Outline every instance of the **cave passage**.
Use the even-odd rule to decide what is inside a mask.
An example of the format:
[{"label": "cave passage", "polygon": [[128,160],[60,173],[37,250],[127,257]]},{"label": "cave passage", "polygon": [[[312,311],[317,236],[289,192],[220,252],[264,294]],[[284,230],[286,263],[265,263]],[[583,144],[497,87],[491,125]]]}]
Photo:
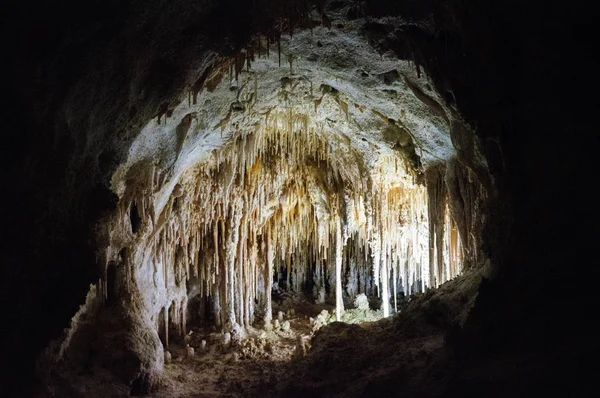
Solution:
[{"label": "cave passage", "polygon": [[[479,210],[486,193],[471,169],[458,161],[449,133],[451,112],[414,63],[378,53],[358,28],[360,21],[348,23],[339,36],[325,26],[275,38],[260,36],[235,56],[207,53],[196,76],[177,101],[160,105],[155,116],[145,123],[111,178],[111,189],[119,199],[116,210],[100,220],[97,256],[101,277],[93,288],[97,303],[84,305],[72,323],[73,347],[88,334],[99,334],[101,341],[116,333],[123,344],[109,349],[115,352],[131,352],[142,361],[144,372],[131,371],[131,394],[147,391],[166,365],[202,353],[204,360],[218,368],[231,350],[253,358],[265,358],[274,363],[305,355],[313,334],[323,326],[338,321],[349,323],[372,322],[401,312],[413,296],[439,287],[479,261],[481,222]],[[76,320],[93,311],[99,311],[92,332],[77,332]]]},{"label": "cave passage", "polygon": [[[423,122],[421,114],[408,115],[415,103],[424,106],[414,97],[415,85],[402,82],[396,69],[372,77],[368,90],[397,90],[394,100],[400,103],[399,120],[384,116],[365,93],[344,94],[343,89],[351,92],[357,76],[343,80],[325,65],[318,70],[278,68],[268,56],[244,67],[226,62],[213,65],[203,84],[212,89],[190,95],[168,118],[159,116],[146,127],[149,139],[156,141],[157,131],[167,131],[175,136],[175,172],[160,172],[160,162],[136,161],[135,171],[148,177],[125,180],[122,203],[128,207],[130,227],[141,255],[130,275],[140,287],[142,296],[150,294],[161,298],[152,302],[151,313],[167,347],[169,323],[177,323],[179,332],[184,332],[188,301],[197,302],[198,309],[186,317],[230,331],[237,326],[272,328],[273,313],[272,292],[286,291],[305,295],[318,302],[333,302],[336,320],[343,320],[344,308],[351,305],[359,293],[371,299],[384,318],[398,311],[405,297],[435,287],[461,273],[463,250],[456,222],[451,215],[443,171],[435,163],[426,174],[422,162],[423,148],[417,148],[415,135],[409,131],[413,118]],[[398,60],[386,62],[385,67],[403,67]],[[399,97],[404,90],[414,94],[410,99]],[[125,175],[123,167],[115,176]],[[213,127],[209,120],[219,120]]]},{"label": "cave passage", "polygon": [[8,371],[0,375],[0,397],[200,397],[246,396],[491,397],[524,396],[597,397],[595,363],[598,357],[597,290],[581,282],[598,280],[598,268],[588,258],[598,232],[595,220],[598,140],[595,102],[588,100],[597,70],[590,57],[596,51],[597,15],[576,2],[521,1],[285,0],[4,1],[0,9],[3,42],[2,87],[8,105],[2,107],[2,253],[0,350]]},{"label": "cave passage", "polygon": [[[173,359],[201,355],[206,364],[226,357],[229,347],[240,346],[240,358],[253,361],[265,352],[278,352],[267,358],[273,362],[288,361],[295,355],[305,354],[312,335],[324,325],[337,321],[356,323],[379,320],[401,310],[411,295],[436,287],[458,275],[463,267],[463,251],[456,224],[450,215],[447,196],[438,184],[426,185],[426,179],[402,153],[384,145],[375,150],[373,144],[350,136],[317,120],[314,104],[272,107],[250,130],[235,130],[224,144],[181,173],[152,230],[147,228],[146,253],[142,265],[134,274],[143,295],[159,297],[151,311],[168,363]],[[141,198],[139,209],[152,209]],[[337,105],[342,100],[334,97],[330,100]],[[152,218],[142,212],[141,219]]]},{"label": "cave passage", "polygon": [[258,131],[237,134],[223,150],[215,151],[207,161],[197,165],[175,189],[188,193],[171,200],[165,210],[180,225],[166,225],[155,239],[150,258],[154,275],[154,288],[167,290],[176,306],[193,290],[211,306],[210,316],[217,326],[254,325],[257,313],[266,325],[272,321],[271,291],[275,288],[298,293],[307,292],[314,298],[335,297],[336,319],[341,320],[345,302],[353,301],[358,293],[380,297],[383,317],[398,310],[398,297],[434,287],[459,274],[461,266],[461,246],[446,205],[439,222],[445,233],[437,238],[443,245],[434,245],[431,264],[427,191],[404,159],[391,151],[375,156],[373,165],[367,165],[364,155],[341,136],[322,130],[305,115],[291,108],[272,110]]}]

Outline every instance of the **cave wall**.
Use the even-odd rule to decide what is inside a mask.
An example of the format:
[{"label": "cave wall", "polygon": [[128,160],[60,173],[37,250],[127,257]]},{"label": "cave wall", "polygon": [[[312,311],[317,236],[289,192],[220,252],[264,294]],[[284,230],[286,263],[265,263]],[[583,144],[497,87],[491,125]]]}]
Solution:
[{"label": "cave wall", "polygon": [[129,145],[141,129],[140,123],[159,115],[170,102],[203,74],[203,64],[213,49],[229,55],[247,38],[250,31],[272,25],[273,13],[280,13],[283,5],[261,2],[251,10],[235,1],[205,2],[190,5],[187,1],[119,2],[96,1],[84,4],[66,0],[53,3],[8,1],[2,4],[2,44],[7,57],[3,57],[2,83],[9,91],[10,105],[3,108],[2,117],[9,122],[4,129],[2,175],[7,186],[12,186],[13,194],[3,196],[2,262],[5,273],[0,291],[4,317],[2,325],[2,351],[12,359],[16,378],[5,373],[8,392],[37,388],[29,382],[35,359],[50,340],[62,337],[63,330],[84,299],[89,288],[102,274],[97,262],[95,225],[98,219],[115,209],[117,199],[109,190],[110,177],[125,155]]},{"label": "cave wall", "polygon": [[[99,274],[93,244],[95,221],[117,203],[108,188],[108,179],[144,120],[150,119],[201,72],[201,61],[208,53],[207,42],[216,47],[226,35],[235,43],[252,27],[247,12],[233,1],[219,2],[219,8],[179,1],[73,3],[65,1],[50,5],[9,2],[2,5],[3,48],[6,55],[2,75],[10,105],[2,108],[3,132],[2,180],[8,192],[3,196],[2,261],[2,351],[11,361],[16,378],[4,373],[21,389],[32,384],[17,384],[32,374],[33,360],[50,339],[59,337]],[[549,329],[555,334],[589,331],[586,303],[594,302],[591,291],[579,278],[566,276],[576,266],[585,280],[595,280],[598,271],[583,255],[588,252],[593,211],[590,173],[597,140],[591,120],[594,105],[582,95],[587,82],[573,79],[592,76],[587,63],[591,53],[591,14],[574,4],[512,1],[474,4],[457,1],[395,1],[371,0],[364,11],[373,16],[398,15],[415,23],[399,28],[389,25],[378,26],[374,41],[425,68],[438,91],[467,123],[453,125],[452,138],[459,150],[459,161],[471,169],[491,194],[490,216],[494,221],[483,233],[484,247],[499,274],[494,284],[480,295],[472,327],[485,326],[490,340],[504,341],[517,329],[532,323],[541,334],[549,324],[569,325]],[[206,26],[218,26],[219,32],[203,31]],[[555,321],[557,312],[565,318]]]},{"label": "cave wall", "polygon": [[[586,85],[555,83],[569,81],[569,60],[559,48],[578,55],[577,74],[586,75],[590,72],[591,23],[581,4],[567,4],[560,2],[501,2],[469,4],[458,1],[396,2],[372,1],[374,15],[404,15],[414,22],[413,26],[399,29],[378,27],[373,41],[406,57],[411,57],[427,71],[437,89],[462,116],[465,123],[455,123],[451,132],[460,162],[474,172],[488,191],[489,222],[482,232],[483,250],[489,254],[496,278],[482,287],[469,324],[465,329],[465,346],[497,350],[514,343],[520,346],[552,347],[557,336],[590,336],[591,330],[586,314],[595,298],[593,293],[565,275],[578,266],[585,275],[596,275],[598,270],[580,255],[587,245],[592,225],[587,216],[591,198],[586,192],[592,166],[591,153],[597,141],[587,114],[591,103],[579,100]],[[488,166],[489,173],[482,172],[482,163]]]},{"label": "cave wall", "polygon": [[[3,118],[9,121],[4,133],[2,176],[6,184],[13,187],[13,195],[3,195],[2,262],[6,274],[2,281],[1,300],[4,317],[2,324],[2,350],[5,357],[13,359],[14,374],[5,374],[9,387],[27,396],[35,360],[49,340],[61,337],[63,330],[84,299],[90,284],[98,280],[100,272],[94,247],[96,221],[107,211],[115,209],[116,197],[109,191],[109,178],[140,128],[139,123],[155,116],[161,104],[179,93],[188,83],[188,76],[198,73],[207,50],[203,35],[179,30],[196,23],[202,24],[208,14],[202,9],[184,12],[187,2],[95,2],[85,4],[64,1],[54,4],[2,3],[3,48],[12,56],[3,57],[3,80],[10,89],[11,106],[3,108]],[[172,31],[170,25],[173,20],[181,21]],[[209,40],[217,47],[220,40]]]}]

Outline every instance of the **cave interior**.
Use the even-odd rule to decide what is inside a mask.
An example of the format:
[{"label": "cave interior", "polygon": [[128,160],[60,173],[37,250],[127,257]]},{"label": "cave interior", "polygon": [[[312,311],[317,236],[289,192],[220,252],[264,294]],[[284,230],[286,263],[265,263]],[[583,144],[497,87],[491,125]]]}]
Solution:
[{"label": "cave interior", "polygon": [[85,4],[64,0],[50,4],[9,1],[2,5],[3,81],[10,104],[3,106],[2,201],[2,353],[9,370],[1,375],[0,396],[80,397],[345,396],[491,397],[522,396],[592,397],[597,395],[592,369],[599,350],[595,325],[597,297],[591,284],[599,273],[593,257],[593,151],[598,147],[591,87],[591,15],[575,2],[508,1],[483,3],[443,0],[92,1]]}]

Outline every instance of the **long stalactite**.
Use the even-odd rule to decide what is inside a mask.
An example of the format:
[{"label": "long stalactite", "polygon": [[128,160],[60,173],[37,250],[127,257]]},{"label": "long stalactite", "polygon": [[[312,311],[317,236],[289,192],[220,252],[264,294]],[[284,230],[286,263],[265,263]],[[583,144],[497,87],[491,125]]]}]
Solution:
[{"label": "long stalactite", "polygon": [[[140,214],[141,220],[147,220],[146,243],[148,254],[145,259],[155,271],[153,284],[164,293],[164,326],[158,324],[167,345],[169,323],[181,334],[186,331],[187,284],[198,285],[198,295],[210,303],[215,325],[230,330],[238,325],[248,327],[259,321],[268,329],[273,318],[271,292],[274,284],[292,291],[312,290],[318,300],[326,296],[334,298],[337,319],[341,319],[344,308],[344,299],[360,293],[379,296],[384,317],[398,310],[398,294],[410,295],[437,286],[461,272],[463,257],[461,238],[449,209],[442,168],[429,171],[422,185],[410,163],[395,151],[373,154],[368,160],[357,151],[348,138],[327,129],[322,122],[313,120],[306,109],[273,108],[264,115],[264,121],[248,131],[238,131],[223,148],[213,150],[210,156],[180,177],[165,207],[156,215],[147,190],[129,193]],[[158,184],[153,171],[150,186]]]}]

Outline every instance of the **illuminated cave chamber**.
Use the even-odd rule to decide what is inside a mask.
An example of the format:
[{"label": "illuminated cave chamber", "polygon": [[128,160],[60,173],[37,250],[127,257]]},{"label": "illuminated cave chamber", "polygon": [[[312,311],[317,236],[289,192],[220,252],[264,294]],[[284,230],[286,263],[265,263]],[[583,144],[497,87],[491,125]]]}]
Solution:
[{"label": "illuminated cave chamber", "polygon": [[[593,290],[564,275],[571,268],[595,281],[592,263],[578,256],[589,252],[592,220],[589,170],[597,157],[587,153],[598,147],[588,110],[593,101],[578,101],[591,85],[571,83],[569,70],[584,78],[592,27],[581,7],[543,3],[311,0],[91,2],[29,4],[11,0],[2,10],[7,34],[5,72],[10,106],[3,107],[4,167],[3,303],[2,352],[11,370],[0,383],[0,396],[33,396],[38,387],[44,396],[120,397],[166,387],[157,397],[210,395],[211,384],[219,395],[274,396],[276,376],[287,376],[279,396],[357,395],[366,396],[594,396],[592,368],[580,365],[594,359]],[[336,298],[344,321],[365,291],[378,315],[399,313],[375,324],[349,325],[338,321],[315,330],[308,320],[324,308],[335,314]],[[282,307],[281,297],[307,297],[311,309],[290,320],[290,334],[264,330]],[[227,334],[246,325],[253,356],[230,362],[247,347],[225,343]],[[282,352],[291,360],[295,337],[312,339],[303,359],[281,366]],[[258,367],[251,389],[236,382]],[[194,359],[187,358],[186,343],[197,350]]]},{"label": "illuminated cave chamber", "polygon": [[[100,253],[101,264],[107,264],[126,246],[121,291],[160,335],[163,345],[168,346],[169,334],[185,335],[190,320],[212,324],[225,331],[242,326],[270,329],[273,316],[272,291],[276,288],[308,296],[313,302],[333,304],[338,321],[360,293],[366,294],[385,317],[399,311],[406,297],[447,282],[477,260],[479,207],[483,191],[470,169],[458,162],[448,133],[449,121],[439,98],[412,63],[375,55],[365,40],[353,32],[338,38],[324,28],[281,40],[282,54],[268,53],[263,47],[261,58],[247,50],[234,57],[209,56],[200,75],[174,107],[165,104],[132,145],[127,161],[112,176],[113,191],[120,197],[119,210],[105,222],[107,249]],[[110,268],[106,266],[98,294],[111,298]]]},{"label": "illuminated cave chamber", "polygon": [[[372,154],[367,160],[358,143],[353,144],[347,136],[327,130],[308,115],[293,108],[274,110],[265,116],[265,122],[254,131],[237,133],[224,149],[213,152],[209,159],[190,169],[176,186],[177,192],[165,206],[164,226],[153,238],[145,272],[154,276],[154,288],[165,289],[174,306],[185,305],[186,281],[209,303],[217,325],[233,324],[252,325],[257,314],[263,314],[266,321],[271,319],[271,293],[273,282],[287,290],[299,292],[309,289],[317,299],[322,289],[335,298],[337,319],[343,309],[346,296],[352,301],[358,293],[381,296],[384,317],[397,308],[397,296],[435,286],[457,275],[461,268],[461,249],[456,228],[451,220],[445,203],[438,219],[431,220],[434,232],[431,263],[427,190],[406,161],[392,151]],[[371,147],[363,143],[365,152]]]}]

